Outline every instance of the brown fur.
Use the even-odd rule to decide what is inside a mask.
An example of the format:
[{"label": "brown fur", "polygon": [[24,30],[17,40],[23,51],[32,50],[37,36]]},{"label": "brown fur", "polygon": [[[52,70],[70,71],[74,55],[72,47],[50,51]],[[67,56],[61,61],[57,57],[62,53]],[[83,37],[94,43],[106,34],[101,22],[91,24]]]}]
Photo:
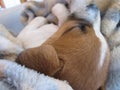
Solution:
[{"label": "brown fur", "polygon": [[29,49],[21,53],[18,57],[16,61],[17,62],[30,68],[38,71],[47,75],[57,78],[61,80],[67,80],[73,88],[75,90],[105,90],[103,89],[107,74],[109,62],[109,52],[106,53],[106,57],[104,61],[103,65],[100,69],[99,66],[100,60],[99,62],[100,54],[100,48],[101,44],[99,40],[96,36],[92,26],[87,21],[81,20],[77,20],[73,19],[65,22],[58,31],[41,46],[39,47]]}]

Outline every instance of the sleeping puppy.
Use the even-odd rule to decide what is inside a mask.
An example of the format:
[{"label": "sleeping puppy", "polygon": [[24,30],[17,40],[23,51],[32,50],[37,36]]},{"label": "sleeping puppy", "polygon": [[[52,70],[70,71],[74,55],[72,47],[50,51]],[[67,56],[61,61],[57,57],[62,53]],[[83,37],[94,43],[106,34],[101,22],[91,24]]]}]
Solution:
[{"label": "sleeping puppy", "polygon": [[92,14],[90,14],[93,19],[94,16],[94,22],[92,23],[88,21],[85,19],[79,19],[75,17],[74,18],[74,14],[69,17],[67,21],[63,24],[57,32],[53,35],[44,43],[40,46],[35,48],[28,49],[24,51],[20,54],[16,60],[17,63],[24,65],[29,68],[33,69],[50,76],[57,78],[61,80],[67,80],[73,88],[75,90],[104,90],[104,85],[107,75],[108,68],[109,64],[109,51],[108,46],[105,40],[100,31],[100,21],[101,21],[100,17],[100,13],[96,6],[92,4],[88,6],[87,7],[86,11],[89,12],[87,13],[92,12]]}]

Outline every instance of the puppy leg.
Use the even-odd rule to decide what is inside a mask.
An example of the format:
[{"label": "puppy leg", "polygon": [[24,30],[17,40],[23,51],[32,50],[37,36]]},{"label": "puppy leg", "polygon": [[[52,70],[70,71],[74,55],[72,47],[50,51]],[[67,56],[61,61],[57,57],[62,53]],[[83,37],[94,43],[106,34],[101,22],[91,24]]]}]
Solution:
[{"label": "puppy leg", "polygon": [[[48,21],[53,23],[59,26],[61,26],[67,19],[69,15],[69,11],[68,10],[65,6],[64,4],[56,4],[52,9],[52,13],[47,16],[47,19]],[[58,10],[58,8],[59,8],[59,9]],[[61,15],[61,13],[62,13],[62,14]]]},{"label": "puppy leg", "polygon": [[[35,36],[31,33],[33,32],[48,22],[47,21],[44,17],[37,17],[32,21],[21,31],[17,37],[17,40],[21,42],[23,47],[24,47],[24,43],[26,43],[27,39],[28,41],[30,36]],[[36,33],[37,33],[37,32],[36,31]]]},{"label": "puppy leg", "polygon": [[47,11],[46,11],[44,6],[44,2],[40,2],[30,1],[31,2],[27,2],[25,6],[25,8],[22,13],[21,16],[21,22],[26,25],[27,24],[33,19],[37,16],[43,16],[47,15]]},{"label": "puppy leg", "polygon": [[[58,25],[61,26],[67,19],[70,14],[70,13],[67,8],[66,8],[64,4],[56,4],[52,9],[52,13],[57,17],[58,21]],[[58,8],[59,8],[59,9],[58,10]]]},{"label": "puppy leg", "polygon": [[25,34],[25,31],[31,31],[35,30],[40,27],[46,24],[47,22],[46,18],[42,17],[37,17],[29,23],[20,33],[24,32]]},{"label": "puppy leg", "polygon": [[120,2],[116,2],[118,3],[113,4],[108,11],[107,11],[105,16],[103,17],[102,22],[102,29],[101,27],[102,31],[102,32],[106,37],[107,38],[111,37],[109,36],[113,34],[116,27],[120,19]]},{"label": "puppy leg", "polygon": [[16,62],[22,64],[20,65],[25,65],[27,67],[38,71],[47,75],[52,76],[61,68],[62,64],[59,59],[55,50],[51,45],[45,45],[35,48],[29,49],[25,51],[24,51],[20,54],[16,60]]}]

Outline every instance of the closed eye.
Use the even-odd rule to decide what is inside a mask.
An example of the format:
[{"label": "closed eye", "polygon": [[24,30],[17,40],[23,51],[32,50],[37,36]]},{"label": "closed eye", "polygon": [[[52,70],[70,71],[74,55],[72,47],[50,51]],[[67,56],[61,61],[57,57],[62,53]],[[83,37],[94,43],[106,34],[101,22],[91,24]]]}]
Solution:
[{"label": "closed eye", "polygon": [[78,25],[77,25],[73,27],[72,27],[64,33],[64,34],[76,28],[77,30],[77,28],[81,30],[82,32],[86,32],[86,25],[80,24]]},{"label": "closed eye", "polygon": [[86,25],[82,25],[82,24],[78,26],[82,31],[86,31]]}]

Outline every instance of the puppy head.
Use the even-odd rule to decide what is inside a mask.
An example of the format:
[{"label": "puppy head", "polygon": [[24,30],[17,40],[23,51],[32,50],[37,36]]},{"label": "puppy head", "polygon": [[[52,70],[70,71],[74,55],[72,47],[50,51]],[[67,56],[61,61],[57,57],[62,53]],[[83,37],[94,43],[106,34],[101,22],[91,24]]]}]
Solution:
[{"label": "puppy head", "polygon": [[[87,50],[91,51],[92,50],[88,50],[92,48],[98,50],[98,53],[100,55],[99,60],[101,57],[101,60],[99,61],[101,61],[99,65],[101,66],[99,67],[102,67],[104,58],[105,58],[106,54],[107,50],[108,52],[108,47],[105,39],[101,33],[100,30],[100,15],[98,10],[98,8],[96,12],[96,9],[94,10],[94,6],[89,6],[91,10],[95,13],[96,13],[93,18],[93,21],[91,22],[87,19],[81,18],[83,19],[77,18],[75,14],[72,14],[67,21],[63,24],[59,30],[58,30],[56,35],[60,37],[58,38],[62,38],[59,40],[61,41],[57,40],[57,43],[65,43],[70,46],[70,44],[72,49],[72,47],[76,48],[80,48],[78,49],[82,48],[86,50],[87,52]],[[81,47],[77,47],[77,45],[79,46]],[[96,53],[93,54],[94,57],[94,54],[98,54]],[[91,55],[92,57],[92,54]]]},{"label": "puppy head", "polygon": [[87,38],[86,35],[89,36],[90,34],[90,36],[96,33],[95,32],[95,31],[92,24],[90,22],[83,19],[78,19],[73,16],[70,16],[66,22],[64,23],[60,29],[61,31],[64,30],[61,37],[68,34],[71,34],[67,36],[70,36],[72,39],[75,35],[75,38],[77,35],[77,38]]}]

